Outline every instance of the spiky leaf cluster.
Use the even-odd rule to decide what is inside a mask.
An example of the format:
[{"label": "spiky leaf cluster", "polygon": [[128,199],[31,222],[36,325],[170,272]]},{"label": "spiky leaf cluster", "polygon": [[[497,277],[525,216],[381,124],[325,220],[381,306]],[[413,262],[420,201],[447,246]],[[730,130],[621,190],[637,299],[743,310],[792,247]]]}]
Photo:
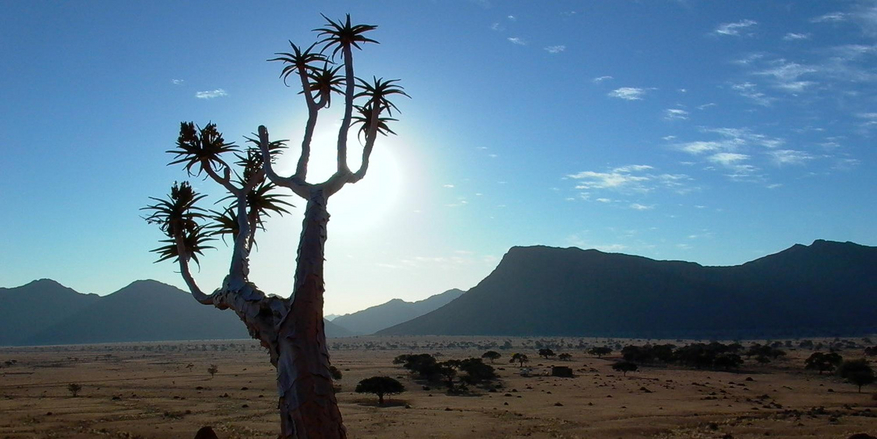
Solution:
[{"label": "spiky leaf cluster", "polygon": [[[203,169],[210,166],[214,171],[227,166],[226,162],[221,158],[222,154],[236,151],[235,143],[226,143],[221,132],[217,129],[215,124],[209,123],[203,128],[198,127],[192,122],[182,122],[177,143],[177,148],[166,152],[176,155],[169,165],[182,164],[189,175],[200,175]],[[193,173],[193,169],[197,166],[197,172]]]},{"label": "spiky leaf cluster", "polygon": [[178,257],[179,251],[176,241],[177,237],[181,239],[184,249],[195,261],[199,263],[197,255],[202,254],[204,249],[213,248],[205,244],[211,240],[204,226],[199,223],[207,217],[206,211],[194,204],[205,197],[197,194],[188,182],[179,183],[175,182],[169,195],[164,199],[149,197],[157,202],[142,209],[151,212],[145,219],[148,223],[157,225],[168,238],[161,241],[164,245],[150,251],[158,254],[159,258],[156,262]]}]

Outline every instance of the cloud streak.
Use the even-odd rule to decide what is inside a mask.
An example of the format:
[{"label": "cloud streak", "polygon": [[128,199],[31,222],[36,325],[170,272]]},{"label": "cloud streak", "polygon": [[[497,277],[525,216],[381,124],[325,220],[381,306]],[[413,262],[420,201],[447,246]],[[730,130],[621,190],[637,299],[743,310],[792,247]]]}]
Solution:
[{"label": "cloud streak", "polygon": [[740,36],[742,31],[744,31],[758,24],[755,20],[746,19],[737,22],[720,24],[713,32],[714,34],[724,36]]},{"label": "cloud streak", "polygon": [[206,91],[202,91],[196,92],[195,97],[199,99],[211,99],[219,97],[224,97],[228,95],[224,89],[216,89],[214,90]]},{"label": "cloud streak", "polygon": [[646,94],[646,90],[642,88],[628,87],[622,87],[609,92],[608,96],[615,98],[631,101],[642,100],[644,95]]}]

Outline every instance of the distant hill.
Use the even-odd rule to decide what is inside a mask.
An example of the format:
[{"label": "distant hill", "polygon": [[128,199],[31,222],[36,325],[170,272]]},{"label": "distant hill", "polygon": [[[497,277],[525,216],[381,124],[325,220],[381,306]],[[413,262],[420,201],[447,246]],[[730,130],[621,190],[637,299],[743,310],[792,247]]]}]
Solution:
[{"label": "distant hill", "polygon": [[[39,280],[21,287],[0,290],[0,345],[36,345],[181,340],[226,339],[249,338],[246,328],[231,310],[222,311],[197,303],[190,294],[175,287],[151,280],[137,281],[107,296],[84,295],[50,280]],[[348,331],[326,321],[327,336],[334,337],[351,335]]]},{"label": "distant hill", "polygon": [[393,299],[385,303],[378,305],[350,314],[337,317],[332,320],[333,323],[349,330],[356,335],[372,334],[383,329],[415,318],[440,308],[463,294],[460,289],[452,289],[423,300],[414,302],[407,302],[400,299]]},{"label": "distant hill", "polygon": [[16,288],[0,288],[0,345],[16,345],[31,339],[38,333],[47,327],[72,316],[99,301],[99,296],[92,294],[81,294],[50,279],[40,279]]},{"label": "distant hill", "polygon": [[692,337],[744,338],[805,335],[826,335],[877,332],[877,248],[855,244],[817,240],[810,246],[796,245],[784,251],[739,266],[725,267],[705,267],[695,263],[672,261],[657,261],[642,257],[573,248],[515,247],[508,252],[494,271],[476,286],[448,305],[410,321],[382,330],[378,334],[620,336],[661,338]]}]

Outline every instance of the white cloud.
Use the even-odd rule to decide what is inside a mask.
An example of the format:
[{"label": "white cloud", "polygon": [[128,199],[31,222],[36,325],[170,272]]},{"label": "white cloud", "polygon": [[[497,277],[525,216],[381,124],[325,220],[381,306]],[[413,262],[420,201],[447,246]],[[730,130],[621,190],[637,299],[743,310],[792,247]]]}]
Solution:
[{"label": "white cloud", "polygon": [[689,114],[687,111],[679,109],[666,109],[664,112],[664,119],[669,121],[678,120],[687,120]]},{"label": "white cloud", "polygon": [[504,29],[497,21],[490,26],[490,29],[494,31],[500,31]]},{"label": "white cloud", "polygon": [[[609,190],[621,193],[634,194],[645,194],[660,188],[669,189],[681,194],[691,191],[685,187],[687,182],[691,180],[689,176],[682,174],[658,174],[649,172],[655,169],[650,165],[628,165],[615,168],[604,172],[592,171],[585,171],[565,176],[576,181],[575,189],[583,191]],[[611,202],[611,198],[603,197],[596,200],[604,203]],[[589,196],[584,198],[589,200],[590,192],[582,192]]]},{"label": "white cloud", "polygon": [[757,86],[755,84],[748,82],[737,84],[732,84],[731,88],[741,96],[753,100],[756,104],[764,106],[770,106],[774,99],[757,90]]},{"label": "white cloud", "polygon": [[749,156],[745,154],[735,153],[722,152],[711,155],[708,159],[709,161],[729,167],[735,166],[741,162],[749,159]]},{"label": "white cloud", "polygon": [[796,33],[791,33],[791,32],[784,35],[782,39],[785,41],[791,41],[806,40],[810,38],[810,34]]},{"label": "white cloud", "polygon": [[544,50],[552,54],[556,54],[565,51],[566,47],[565,45],[555,45],[553,46],[548,46],[544,48]]},{"label": "white cloud", "polygon": [[527,43],[526,41],[518,37],[510,37],[506,39],[512,43],[516,45],[526,45]]},{"label": "white cloud", "polygon": [[711,102],[706,104],[700,105],[696,107],[699,110],[704,110],[708,108],[716,106],[717,104]]},{"label": "white cloud", "polygon": [[456,187],[452,184],[445,184],[444,183],[443,188],[453,188]]},{"label": "white cloud", "polygon": [[611,203],[612,201],[611,199],[607,198],[597,198],[596,201],[603,203]]},{"label": "white cloud", "polygon": [[653,167],[648,165],[625,165],[627,166],[618,167],[612,170],[615,172],[636,172],[648,170],[653,170]]},{"label": "white cloud", "polygon": [[643,211],[644,210],[650,210],[654,209],[655,205],[645,205],[637,203],[634,203],[629,205],[631,209]]},{"label": "white cloud", "polygon": [[592,79],[592,82],[596,83],[600,83],[604,81],[613,79],[613,77],[611,76],[605,75],[607,76],[603,76],[597,77]]},{"label": "white cloud", "polygon": [[771,62],[771,67],[765,70],[755,72],[754,75],[765,76],[774,80],[774,85],[779,88],[791,92],[800,92],[816,83],[812,81],[801,80],[800,77],[818,71],[814,68],[793,62],[789,62],[784,59],[779,59]]},{"label": "white cloud", "polygon": [[713,32],[718,35],[733,36],[739,36],[741,31],[749,28],[758,24],[756,23],[758,22],[748,19],[737,22],[720,24]]},{"label": "white cloud", "polygon": [[510,21],[517,21],[517,18],[513,15],[508,15],[507,18]]},{"label": "white cloud", "polygon": [[811,22],[815,23],[834,22],[838,22],[847,20],[848,14],[841,12],[833,12],[811,19]]},{"label": "white cloud", "polygon": [[642,97],[645,95],[646,91],[645,89],[632,87],[622,87],[609,92],[608,96],[612,97],[626,100],[630,101],[637,100],[642,100]]},{"label": "white cloud", "polygon": [[184,82],[184,80],[182,79],[172,79],[171,81],[173,85],[182,85]]},{"label": "white cloud", "polygon": [[783,165],[802,165],[806,162],[813,159],[814,157],[806,152],[794,150],[776,150],[769,153],[775,164],[782,166]]},{"label": "white cloud", "polygon": [[206,91],[202,91],[196,92],[195,97],[199,99],[210,99],[214,98],[227,96],[227,92],[223,89],[216,89],[214,90]]},{"label": "white cloud", "polygon": [[698,155],[703,153],[715,151],[723,148],[723,144],[721,142],[713,141],[696,141],[692,142],[688,142],[677,145],[681,151],[694,155]]}]

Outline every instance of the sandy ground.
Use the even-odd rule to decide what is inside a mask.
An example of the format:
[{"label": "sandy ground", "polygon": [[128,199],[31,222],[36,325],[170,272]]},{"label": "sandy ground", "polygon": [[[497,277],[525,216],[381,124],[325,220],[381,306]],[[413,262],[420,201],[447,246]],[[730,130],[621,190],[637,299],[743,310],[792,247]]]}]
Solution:
[{"label": "sandy ground", "polygon": [[[394,338],[357,338],[330,340],[333,364],[343,371],[338,399],[351,438],[650,438],[845,438],[861,431],[877,436],[877,401],[873,386],[858,393],[857,388],[834,377],[803,370],[804,360],[812,352],[804,349],[789,350],[787,358],[762,366],[749,361],[737,372],[700,371],[675,367],[646,367],[623,376],[610,368],[618,353],[600,359],[584,353],[587,345],[603,345],[607,339],[529,339],[444,337]],[[199,427],[211,424],[222,438],[275,438],[278,424],[273,370],[259,346],[250,340],[20,348],[0,348],[0,438],[192,438]],[[496,363],[503,387],[494,393],[478,389],[473,396],[450,396],[434,385],[428,391],[391,360],[398,355],[408,353],[440,353],[440,359],[479,357],[490,348],[504,354]],[[405,384],[407,391],[391,397],[385,406],[378,406],[375,396],[353,393],[357,381],[375,375],[393,376]],[[543,360],[536,353],[538,343],[561,344],[553,351],[571,353],[573,361]],[[534,376],[522,377],[517,366],[507,363],[514,351],[528,354]],[[571,366],[577,376],[567,379],[547,376],[551,364]],[[862,357],[860,348],[841,351],[845,358]],[[77,397],[73,397],[67,387],[71,382],[83,386]],[[206,370],[214,363],[219,370],[213,378]],[[507,340],[514,345],[509,350],[496,349]],[[625,339],[609,343],[631,344]]]}]

